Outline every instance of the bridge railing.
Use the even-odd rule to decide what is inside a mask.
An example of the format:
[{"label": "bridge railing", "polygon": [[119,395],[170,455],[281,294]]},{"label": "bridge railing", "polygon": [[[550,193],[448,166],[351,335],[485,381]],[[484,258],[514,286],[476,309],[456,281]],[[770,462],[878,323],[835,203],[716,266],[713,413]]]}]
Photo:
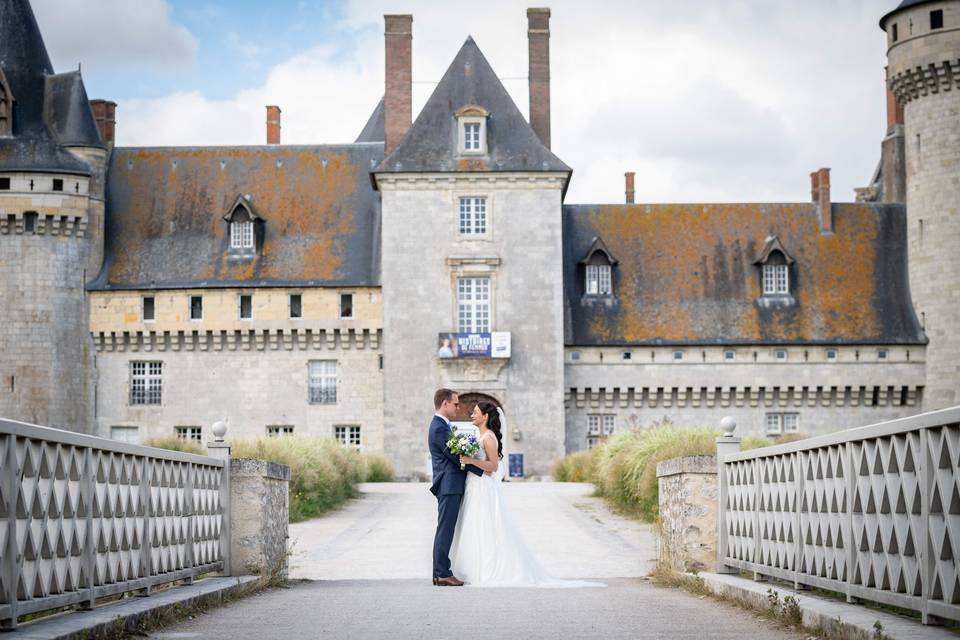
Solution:
[{"label": "bridge railing", "polygon": [[925,623],[937,618],[960,621],[960,406],[902,419],[767,448],[723,455],[720,464],[719,558],[721,566],[754,572],[756,577],[767,576],[846,594],[848,601],[867,600],[919,611]]},{"label": "bridge railing", "polygon": [[135,445],[54,429],[0,419],[0,628],[16,628],[18,616],[73,605],[91,609],[99,598],[134,591],[147,595],[153,586],[225,569],[229,563],[229,464],[220,459]]}]

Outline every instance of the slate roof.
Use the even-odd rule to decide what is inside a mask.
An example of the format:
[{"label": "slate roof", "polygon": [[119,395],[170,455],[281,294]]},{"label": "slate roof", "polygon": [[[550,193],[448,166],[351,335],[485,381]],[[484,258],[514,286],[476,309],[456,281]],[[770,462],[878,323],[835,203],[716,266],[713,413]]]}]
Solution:
[{"label": "slate roof", "polygon": [[[112,154],[107,183],[105,263],[100,275],[89,287],[94,290],[115,289],[219,287],[236,286],[380,286],[380,202],[369,181],[369,171],[384,157],[382,144],[355,145],[146,148],[115,148]],[[246,195],[262,220],[263,241],[252,260],[228,257],[228,223],[222,219],[240,195]]]},{"label": "slate roof", "polygon": [[104,148],[79,70],[55,75],[46,77],[45,118],[58,142],[70,146],[86,146]]},{"label": "slate roof", "polygon": [[[49,114],[45,108],[48,76],[53,76],[53,69],[31,7],[27,0],[0,0],[0,61],[15,101],[13,137],[0,137],[0,171],[35,171],[89,175],[90,171],[88,165],[58,145],[54,132],[69,131],[74,128],[74,123],[58,120],[73,115],[54,108]],[[56,95],[64,83],[54,80],[53,85]],[[55,118],[52,127],[47,116]]]},{"label": "slate roof", "polygon": [[897,7],[884,15],[879,21],[879,25],[882,30],[886,30],[885,24],[888,19],[889,18],[898,12],[905,9],[914,7],[933,2],[942,2],[942,0],[903,0]]},{"label": "slate roof", "polygon": [[[472,38],[467,39],[398,147],[376,169],[376,173],[397,172],[488,172],[545,171],[570,173],[571,169],[542,144],[509,95]],[[480,106],[490,114],[487,121],[487,155],[458,155],[456,112],[469,105]]]},{"label": "slate roof", "polygon": [[[821,234],[815,204],[782,204],[565,205],[563,209],[565,314],[565,343],[571,346],[631,345],[792,344],[926,344],[926,339],[914,314],[908,285],[905,206],[889,204],[833,204],[834,234]],[[775,235],[796,262],[791,266],[792,300],[782,297],[770,302],[761,301],[760,268],[755,264],[770,237]],[[620,263],[613,268],[613,297],[584,296],[583,266],[578,264],[597,238],[601,239]]]},{"label": "slate roof", "polygon": [[385,117],[384,98],[382,97],[375,108],[355,142],[357,143],[372,142],[385,142]]}]

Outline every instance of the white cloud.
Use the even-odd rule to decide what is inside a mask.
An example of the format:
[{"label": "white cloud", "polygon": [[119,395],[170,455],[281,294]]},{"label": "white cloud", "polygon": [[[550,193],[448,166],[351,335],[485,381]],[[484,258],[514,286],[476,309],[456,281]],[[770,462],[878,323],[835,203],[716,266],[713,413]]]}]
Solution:
[{"label": "white cloud", "polygon": [[[590,3],[556,0],[552,4],[552,130],[554,151],[575,170],[567,202],[616,202],[622,198],[624,170],[636,170],[638,201],[792,201],[808,199],[808,172],[821,166],[833,166],[834,200],[851,200],[853,187],[862,186],[874,169],[883,132],[883,90],[884,38],[875,23],[890,3],[861,0],[783,4],[760,0],[717,3],[700,0],[679,5],[652,1]],[[118,134],[121,144],[240,144],[264,142],[264,104],[282,105],[284,143],[352,142],[383,91],[382,14],[400,12],[414,13],[414,113],[423,104],[467,35],[473,35],[523,112],[527,112],[527,50],[525,5],[507,0],[490,0],[466,22],[460,4],[385,0],[351,0],[340,28],[350,37],[343,48],[320,45],[272,68],[262,86],[244,89],[228,100],[212,101],[195,92],[120,104]]]},{"label": "white cloud", "polygon": [[79,62],[153,66],[166,68],[191,63],[195,58],[198,46],[196,39],[185,27],[171,22],[169,4],[164,0],[83,0],[33,0],[32,5],[55,69],[72,69]]}]

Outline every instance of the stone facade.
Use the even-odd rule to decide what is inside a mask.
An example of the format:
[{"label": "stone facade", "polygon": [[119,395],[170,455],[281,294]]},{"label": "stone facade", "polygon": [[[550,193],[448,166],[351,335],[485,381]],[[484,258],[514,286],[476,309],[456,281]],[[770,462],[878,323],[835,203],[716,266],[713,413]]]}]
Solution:
[{"label": "stone facade", "polygon": [[[448,386],[462,393],[486,393],[502,405],[508,422],[503,451],[523,454],[526,474],[545,474],[554,460],[563,455],[563,328],[561,264],[561,178],[548,175],[521,175],[441,176],[381,176],[383,217],[382,266],[384,304],[385,406],[384,423],[386,449],[403,476],[427,474],[426,428],[432,413],[432,396],[437,387]],[[443,361],[437,357],[438,333],[457,331],[457,278],[472,276],[490,277],[492,331],[510,331],[513,351],[509,360]],[[460,195],[486,196],[488,232],[479,239],[464,239],[457,233],[457,201]],[[411,233],[412,229],[430,229],[430,234]]]},{"label": "stone facade", "polygon": [[230,525],[230,562],[232,575],[252,574],[286,576],[288,567],[288,524],[290,467],[258,459],[230,459],[230,498],[231,502]]},{"label": "stone facade", "polygon": [[[112,427],[137,427],[139,440],[175,435],[175,427],[200,426],[199,438],[215,420],[228,419],[232,438],[252,438],[266,435],[268,427],[293,427],[293,433],[333,437],[335,425],[360,426],[362,449],[383,450],[383,379],[380,364],[380,292],[373,289],[226,289],[204,290],[92,292],[90,329],[97,349],[98,390],[96,423],[99,435],[110,438]],[[159,405],[131,405],[131,362],[162,362],[162,393]],[[336,361],[336,402],[310,403],[308,363],[317,360]],[[252,294],[252,320],[239,319],[238,295]],[[353,318],[340,318],[339,299],[342,292],[353,294]],[[303,319],[289,318],[290,294],[301,295]],[[144,322],[142,308],[144,296],[154,297],[155,320]],[[202,319],[190,320],[190,296],[202,296]]]},{"label": "stone facade", "polygon": [[[960,69],[960,2],[946,1],[925,3],[895,13],[885,19],[889,47],[887,77],[889,85],[904,111],[910,284],[913,302],[929,340],[926,368],[926,386],[923,409],[930,410],[956,405],[960,400],[960,327],[957,322],[960,303],[960,256],[956,249],[960,240]],[[935,29],[933,13],[941,12],[942,26]]]},{"label": "stone facade", "polygon": [[673,570],[682,572],[697,571],[713,571],[716,567],[718,543],[718,505],[717,458],[713,456],[690,456],[660,462],[657,466],[659,514],[659,559]]},{"label": "stone facade", "polygon": [[[641,428],[665,420],[680,426],[714,425],[726,414],[736,418],[741,433],[759,435],[766,433],[766,414],[798,414],[797,430],[808,435],[830,432],[901,417],[918,412],[924,379],[924,348],[895,346],[773,347],[566,348],[566,451],[583,450],[605,434],[590,434],[589,415],[612,415],[614,430]],[[782,361],[776,358],[777,351],[785,352]]]}]

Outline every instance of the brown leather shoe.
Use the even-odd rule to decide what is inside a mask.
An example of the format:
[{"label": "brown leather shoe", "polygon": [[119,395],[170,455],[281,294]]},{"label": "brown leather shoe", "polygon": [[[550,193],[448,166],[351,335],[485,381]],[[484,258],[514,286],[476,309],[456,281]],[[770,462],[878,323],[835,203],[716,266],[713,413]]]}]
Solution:
[{"label": "brown leather shoe", "polygon": [[437,586],[463,586],[464,582],[451,575],[451,576],[440,578],[435,578],[433,583]]}]

